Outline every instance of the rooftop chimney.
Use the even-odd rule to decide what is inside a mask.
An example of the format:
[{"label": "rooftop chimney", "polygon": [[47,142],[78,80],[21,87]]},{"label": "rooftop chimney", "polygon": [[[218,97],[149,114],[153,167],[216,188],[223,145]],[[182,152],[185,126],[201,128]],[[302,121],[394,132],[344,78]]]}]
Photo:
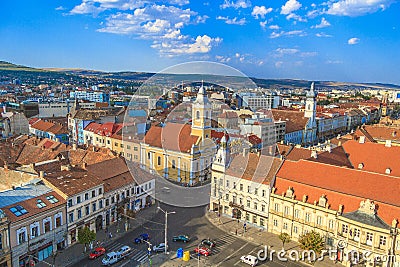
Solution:
[{"label": "rooftop chimney", "polygon": [[39,177],[42,178],[44,178],[44,171],[40,171],[39,173]]},{"label": "rooftop chimney", "polygon": [[85,163],[84,161],[82,164],[82,169],[86,169],[87,165],[86,161]]},{"label": "rooftop chimney", "polygon": [[386,140],[385,145],[385,147],[391,147],[391,140]]},{"label": "rooftop chimney", "polygon": [[359,163],[358,165],[358,169],[361,169],[359,170],[363,169],[364,165],[363,163]]},{"label": "rooftop chimney", "polygon": [[385,172],[386,174],[390,174],[391,173],[391,169],[390,168],[386,168]]},{"label": "rooftop chimney", "polygon": [[315,158],[316,160],[318,156],[317,151],[313,150],[311,152],[311,157]]},{"label": "rooftop chimney", "polygon": [[359,141],[360,144],[364,144],[365,142],[365,136],[360,136]]},{"label": "rooftop chimney", "polygon": [[73,150],[77,150],[77,144],[74,143],[73,146]]}]

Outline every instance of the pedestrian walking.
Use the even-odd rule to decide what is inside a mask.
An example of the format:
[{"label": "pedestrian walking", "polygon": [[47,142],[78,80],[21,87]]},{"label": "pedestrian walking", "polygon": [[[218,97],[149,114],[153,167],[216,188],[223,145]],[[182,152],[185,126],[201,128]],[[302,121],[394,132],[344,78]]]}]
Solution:
[{"label": "pedestrian walking", "polygon": [[99,247],[99,240],[97,240],[96,245],[96,247]]},{"label": "pedestrian walking", "polygon": [[236,236],[238,234],[238,230],[236,228],[235,232]]},{"label": "pedestrian walking", "polygon": [[109,233],[109,237],[111,240],[112,236],[112,233],[110,231]]}]

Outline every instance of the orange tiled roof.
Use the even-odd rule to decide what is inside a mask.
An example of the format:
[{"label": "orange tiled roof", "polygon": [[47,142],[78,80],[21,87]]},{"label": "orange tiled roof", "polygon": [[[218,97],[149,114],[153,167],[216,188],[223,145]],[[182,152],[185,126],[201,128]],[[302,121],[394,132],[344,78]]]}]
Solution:
[{"label": "orange tiled roof", "polygon": [[400,177],[400,147],[398,146],[387,147],[383,144],[380,144],[368,142],[361,144],[355,140],[351,140],[343,144],[343,148],[349,156],[349,159],[354,167],[357,168],[359,164],[363,163],[363,170],[384,174],[387,168],[390,168],[391,172],[390,175]]},{"label": "orange tiled roof", "polygon": [[164,148],[169,150],[178,151],[182,152],[189,153],[193,144],[196,144],[199,138],[200,137],[191,135],[191,125],[186,124],[170,123],[166,123],[165,127],[151,126],[151,127],[145,136],[144,141],[145,143],[155,147]]},{"label": "orange tiled roof", "polygon": [[[400,179],[390,176],[343,167],[339,167],[310,161],[302,160],[296,162],[286,160],[278,172],[275,184],[276,190],[276,194],[280,195],[285,192],[289,186],[294,187],[296,198],[301,200],[303,195],[309,196],[307,202],[311,203],[318,201],[319,197],[323,194],[327,195],[329,205],[331,209],[337,210],[340,204],[344,205],[344,212],[355,211],[359,206],[361,200],[368,199],[375,201],[379,206],[378,215],[390,225],[392,220],[400,217],[400,194],[397,193],[400,186]],[[390,212],[396,211],[395,214]]]}]

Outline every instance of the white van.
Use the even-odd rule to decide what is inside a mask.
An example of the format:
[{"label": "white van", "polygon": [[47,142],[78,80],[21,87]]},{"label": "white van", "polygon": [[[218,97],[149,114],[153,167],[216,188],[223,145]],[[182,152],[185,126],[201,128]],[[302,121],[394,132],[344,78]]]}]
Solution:
[{"label": "white van", "polygon": [[258,261],[257,257],[250,255],[246,255],[248,256],[243,256],[239,259],[243,262],[253,267],[257,265],[258,263]]},{"label": "white van", "polygon": [[110,265],[115,263],[119,261],[120,257],[116,252],[109,252],[102,260],[102,264],[105,265],[110,266]]}]

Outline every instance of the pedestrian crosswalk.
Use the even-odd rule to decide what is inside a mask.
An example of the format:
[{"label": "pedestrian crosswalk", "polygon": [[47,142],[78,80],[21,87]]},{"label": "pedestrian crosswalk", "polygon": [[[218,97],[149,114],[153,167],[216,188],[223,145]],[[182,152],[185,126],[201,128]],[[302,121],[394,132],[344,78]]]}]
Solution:
[{"label": "pedestrian crosswalk", "polygon": [[219,237],[215,240],[216,246],[212,249],[212,253],[214,254],[218,253],[226,247],[237,241],[237,237],[234,236],[230,234],[226,234]]},{"label": "pedestrian crosswalk", "polygon": [[[133,247],[131,252],[128,257],[130,258],[130,260],[135,262],[142,263],[149,260],[148,259],[147,250],[141,250],[137,248]],[[107,252],[116,251],[123,246],[126,245],[119,242],[115,242],[106,247],[107,251]]]}]

